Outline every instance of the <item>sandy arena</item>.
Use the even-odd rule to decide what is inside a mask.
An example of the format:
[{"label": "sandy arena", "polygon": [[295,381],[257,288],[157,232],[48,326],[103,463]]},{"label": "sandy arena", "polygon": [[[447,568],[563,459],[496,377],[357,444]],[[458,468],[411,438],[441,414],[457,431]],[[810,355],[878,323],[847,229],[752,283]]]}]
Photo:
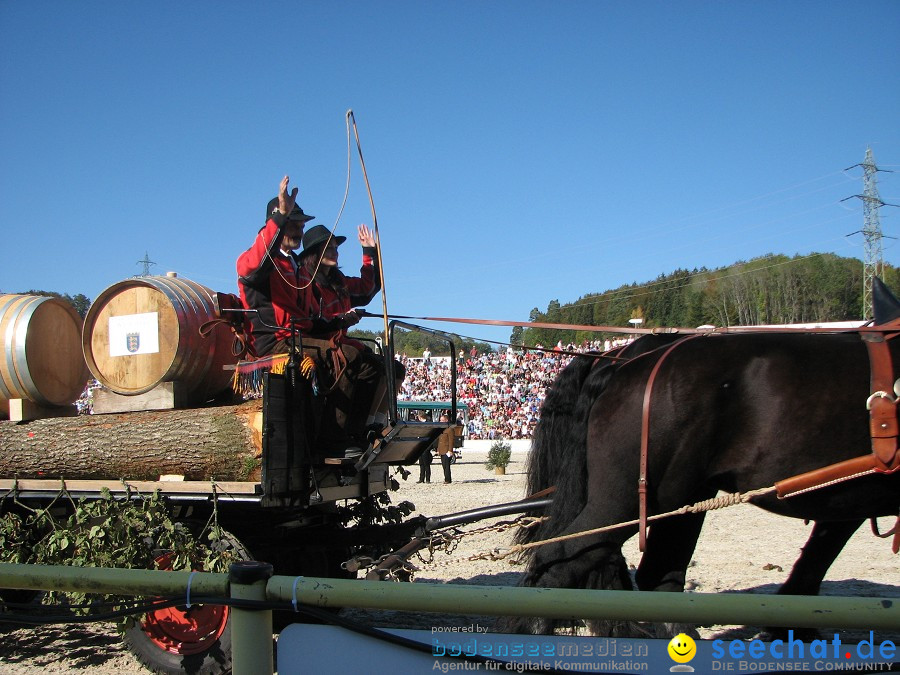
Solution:
[{"label": "sandy arena", "polygon": [[[773,593],[786,577],[811,527],[802,522],[776,516],[744,504],[709,513],[688,576],[688,589],[704,593],[743,591]],[[15,630],[0,624],[0,675],[34,675],[52,673],[82,673],[86,675],[122,675],[146,672],[124,648],[111,624],[89,624]],[[409,467],[413,471],[392,499],[412,501],[423,515],[441,515],[474,507],[516,500],[524,496],[526,454],[515,453],[506,475],[499,476],[483,467],[485,453],[465,448],[463,459],[453,467],[453,484],[443,485],[439,462],[432,465],[432,484],[417,484],[418,466]],[[900,597],[897,584],[899,557],[892,554],[887,540],[873,538],[867,525],[860,528],[831,569],[823,585],[823,595]],[[500,561],[468,560],[470,555],[509,545],[512,532],[491,532],[463,538],[451,555],[438,550],[429,565],[416,559],[415,583],[451,583],[496,585],[516,585],[522,568],[509,558]],[[491,625],[493,618],[353,610],[344,613],[376,625],[407,627],[459,626],[472,624]],[[748,639],[759,633],[760,626],[698,626],[702,638]],[[638,561],[636,537],[627,543],[624,553],[632,566]],[[839,631],[845,644],[867,637],[860,632]],[[896,633],[879,633],[879,637],[900,644],[900,626]],[[497,521],[484,521],[465,529],[479,528]],[[882,519],[881,529],[891,526],[887,519]]]}]

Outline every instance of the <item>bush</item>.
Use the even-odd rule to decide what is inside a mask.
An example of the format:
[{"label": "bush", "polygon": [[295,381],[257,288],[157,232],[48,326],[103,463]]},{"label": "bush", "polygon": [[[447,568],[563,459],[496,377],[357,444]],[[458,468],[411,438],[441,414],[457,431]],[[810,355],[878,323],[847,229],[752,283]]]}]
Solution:
[{"label": "bush", "polygon": [[490,447],[485,464],[486,469],[504,468],[509,464],[511,457],[511,445],[502,441],[495,441]]}]

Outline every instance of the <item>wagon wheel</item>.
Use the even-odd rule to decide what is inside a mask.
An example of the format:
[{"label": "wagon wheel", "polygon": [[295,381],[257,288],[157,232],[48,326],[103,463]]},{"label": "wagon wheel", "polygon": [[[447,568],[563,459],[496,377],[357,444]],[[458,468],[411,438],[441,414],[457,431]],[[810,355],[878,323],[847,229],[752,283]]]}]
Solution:
[{"label": "wagon wheel", "polygon": [[[216,675],[231,672],[231,643],[230,610],[227,606],[194,604],[189,608],[183,605],[152,611],[132,623],[126,628],[123,638],[125,645],[144,666],[154,673],[177,675],[188,673],[203,675]],[[223,530],[220,542],[224,546],[223,550],[233,551],[237,560],[250,560],[251,555],[238,539]],[[154,560],[159,570],[172,570],[172,553],[161,552]]]}]

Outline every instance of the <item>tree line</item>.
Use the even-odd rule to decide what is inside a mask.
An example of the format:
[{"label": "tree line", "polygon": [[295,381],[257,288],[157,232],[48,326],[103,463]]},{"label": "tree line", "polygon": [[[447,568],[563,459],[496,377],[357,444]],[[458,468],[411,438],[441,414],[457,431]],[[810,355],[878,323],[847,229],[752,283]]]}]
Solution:
[{"label": "tree line", "polygon": [[[862,316],[863,263],[858,259],[827,253],[802,256],[768,255],[711,270],[704,267],[692,270],[680,269],[645,283],[632,283],[598,293],[590,293],[564,305],[554,298],[544,312],[534,307],[529,316],[530,322],[627,327],[630,319],[640,319],[642,328],[753,325],[859,320]],[[576,343],[616,336],[590,331],[514,327],[509,340],[511,344],[528,346]],[[446,341],[431,334],[399,329],[395,331],[395,353],[418,357],[427,349],[435,356],[448,355],[449,347]],[[29,290],[24,293],[67,299],[84,318],[92,301],[82,294],[71,295],[45,291]],[[488,343],[454,335],[454,345],[468,354],[473,347],[481,354],[494,348]],[[887,286],[900,293],[900,268],[885,264],[882,277]],[[379,332],[354,330],[350,336],[371,340],[383,338]]]},{"label": "tree line", "polygon": [[61,299],[66,301],[73,306],[79,315],[84,318],[91,304],[91,300],[86,296],[80,293],[73,296],[66,294],[61,294],[56,292],[31,289],[17,294],[22,295],[32,295],[50,297]]},{"label": "tree line", "polygon": [[[599,293],[588,294],[565,306],[552,299],[545,312],[534,307],[528,320],[534,322],[627,327],[630,319],[640,319],[642,328],[753,325],[861,320],[862,315],[863,261],[830,254],[814,254],[803,256],[769,255],[717,269],[680,269],[643,284],[633,283]],[[594,332],[535,328],[514,328],[510,340],[513,344],[553,346],[559,341],[579,343],[608,336]],[[885,264],[882,279],[890,289],[900,289],[900,270]]]},{"label": "tree line", "polygon": [[[394,349],[396,355],[404,355],[410,357],[421,357],[426,348],[434,356],[449,356],[449,345],[446,340],[427,333],[402,329],[397,328],[394,332]],[[492,351],[493,347],[487,343],[451,334],[456,351],[463,350],[467,356],[473,347],[478,353],[486,353]],[[379,340],[383,342],[383,333],[359,330],[353,330],[349,332],[350,337],[359,338],[366,340]]]}]

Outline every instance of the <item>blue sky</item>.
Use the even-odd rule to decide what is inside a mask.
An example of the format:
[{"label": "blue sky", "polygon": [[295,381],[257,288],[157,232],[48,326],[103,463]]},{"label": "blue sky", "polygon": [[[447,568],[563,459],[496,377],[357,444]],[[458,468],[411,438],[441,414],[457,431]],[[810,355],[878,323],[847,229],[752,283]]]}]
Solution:
[{"label": "blue sky", "polygon": [[[338,218],[347,178],[346,110],[354,110],[373,193],[383,251],[388,307],[393,314],[528,320],[529,310],[685,268],[714,267],[771,253],[833,252],[862,258],[862,209],[859,200],[839,201],[862,191],[861,170],[843,172],[872,148],[879,167],[900,171],[900,3],[893,0],[742,2],[471,1],[147,2],[4,0],[0,4],[0,278],[2,293],[38,288],[94,298],[105,288],[142,271],[138,261],[148,252],[155,274],[171,270],[216,290],[236,292],[234,261],[253,239],[282,175],[290,174],[304,209],[330,228]],[[355,225],[373,221],[354,146],[349,197],[336,229],[352,239],[341,248],[344,271],[359,269]],[[878,174],[881,199],[900,204],[900,173]],[[883,208],[880,219],[885,235],[900,237],[900,208]],[[454,326],[462,334],[503,341],[510,330]],[[885,239],[885,261],[900,265],[898,240]],[[366,319],[360,327],[379,330],[380,322]]]}]

